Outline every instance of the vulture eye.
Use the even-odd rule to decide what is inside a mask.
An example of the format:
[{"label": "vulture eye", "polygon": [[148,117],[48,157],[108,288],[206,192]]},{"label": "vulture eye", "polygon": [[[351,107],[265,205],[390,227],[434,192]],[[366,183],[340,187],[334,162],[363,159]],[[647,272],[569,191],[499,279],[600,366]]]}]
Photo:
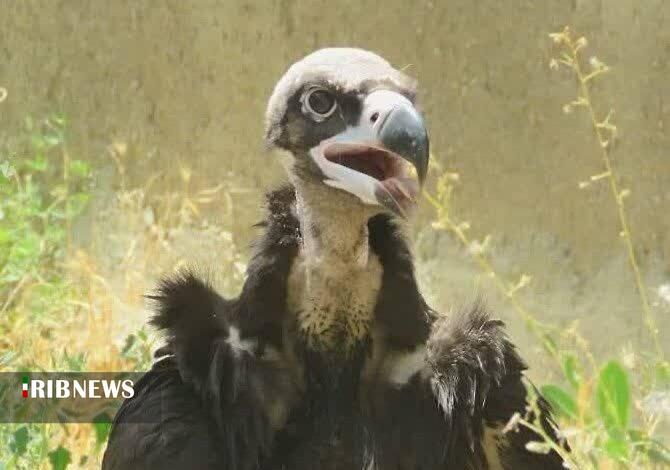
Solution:
[{"label": "vulture eye", "polygon": [[302,101],[303,111],[317,121],[323,121],[333,113],[337,107],[337,103],[334,96],[327,90],[320,88],[313,88],[304,93]]}]

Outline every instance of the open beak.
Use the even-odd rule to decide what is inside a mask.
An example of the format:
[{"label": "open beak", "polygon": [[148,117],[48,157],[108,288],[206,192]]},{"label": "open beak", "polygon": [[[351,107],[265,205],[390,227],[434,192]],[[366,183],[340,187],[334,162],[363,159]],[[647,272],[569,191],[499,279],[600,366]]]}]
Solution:
[{"label": "open beak", "polygon": [[359,123],[324,141],[310,152],[313,159],[321,171],[324,183],[355,195],[366,204],[378,205],[404,217],[414,207],[427,172],[429,155],[429,139],[423,118],[405,96],[389,90],[378,90],[369,94],[364,101]]}]

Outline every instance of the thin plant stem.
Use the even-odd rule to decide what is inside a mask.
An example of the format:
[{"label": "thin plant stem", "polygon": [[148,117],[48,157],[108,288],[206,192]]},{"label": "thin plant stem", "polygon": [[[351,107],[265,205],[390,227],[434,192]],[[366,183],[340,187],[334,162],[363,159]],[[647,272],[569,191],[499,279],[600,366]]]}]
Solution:
[{"label": "thin plant stem", "polygon": [[0,310],[0,317],[2,317],[14,300],[23,287],[30,278],[30,274],[26,273],[21,278],[12,290]]},{"label": "thin plant stem", "polygon": [[[512,306],[521,316],[529,329],[540,338],[544,337],[541,330],[540,324],[533,314],[522,304],[516,295],[516,290],[508,287],[503,279],[495,270],[488,258],[481,253],[471,251],[471,254],[483,272],[492,279],[494,284],[501,294],[509,301]],[[442,211],[442,205],[438,200],[425,190],[424,196],[440,215],[440,221],[444,223],[446,229],[454,234],[459,241],[467,248],[471,245],[471,241],[460,225],[455,223],[449,216]]]},{"label": "thin plant stem", "polygon": [[[663,352],[659,339],[659,333],[651,309],[646,286],[643,280],[632,239],[630,227],[624,201],[628,191],[620,189],[617,174],[610,155],[610,141],[614,136],[615,127],[609,123],[610,113],[604,121],[599,120],[592,101],[589,84],[595,77],[609,70],[609,68],[603,64],[598,63],[595,71],[585,74],[580,63],[580,51],[587,42],[582,38],[573,41],[570,31],[567,27],[563,32],[556,35],[558,42],[565,44],[570,54],[570,61],[561,61],[572,68],[578,81],[580,96],[574,104],[586,108],[590,118],[593,131],[599,146],[601,157],[605,170],[602,174],[592,178],[593,181],[607,178],[611,192],[616,204],[620,228],[620,234],[625,243],[628,260],[634,275],[635,283],[639,296],[645,323],[651,334],[655,350],[659,358],[663,359]],[[606,129],[611,134],[609,140],[605,134]]]}]

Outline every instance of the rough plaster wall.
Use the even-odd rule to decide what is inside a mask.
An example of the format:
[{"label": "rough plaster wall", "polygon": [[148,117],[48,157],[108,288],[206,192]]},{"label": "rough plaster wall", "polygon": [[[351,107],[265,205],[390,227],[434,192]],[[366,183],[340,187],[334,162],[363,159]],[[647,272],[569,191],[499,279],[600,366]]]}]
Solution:
[{"label": "rough plaster wall", "polygon": [[[614,105],[621,138],[615,157],[625,186],[633,190],[628,202],[641,261],[653,286],[670,277],[670,80],[670,2],[660,0],[442,1],[248,1],[136,1],[9,0],[0,7],[0,84],[10,91],[0,110],[0,138],[10,140],[26,115],[62,110],[72,122],[72,151],[98,160],[101,168],[113,166],[105,150],[112,141],[128,143],[126,163],[134,184],[161,170],[160,185],[174,185],[175,163],[181,161],[193,166],[199,184],[212,183],[233,171],[254,193],[236,197],[237,235],[246,242],[252,235],[246,227],[258,218],[259,190],[277,179],[281,167],[262,147],[264,105],[275,81],[292,61],[315,48],[330,45],[354,45],[377,51],[418,78],[436,156],[463,177],[456,204],[457,212],[474,224],[473,234],[493,233],[500,265],[511,273],[532,271],[540,293],[529,301],[548,317],[568,320],[583,314],[592,329],[612,318],[621,319],[620,337],[626,338],[632,325],[641,325],[618,239],[616,214],[606,185],[579,192],[577,182],[602,170],[585,115],[563,115],[560,107],[575,96],[573,79],[548,69],[551,47],[547,34],[571,23],[590,38],[589,48],[615,69],[593,93],[603,108]],[[440,255],[438,282],[458,287],[459,270],[471,265],[445,242],[428,244]]]}]

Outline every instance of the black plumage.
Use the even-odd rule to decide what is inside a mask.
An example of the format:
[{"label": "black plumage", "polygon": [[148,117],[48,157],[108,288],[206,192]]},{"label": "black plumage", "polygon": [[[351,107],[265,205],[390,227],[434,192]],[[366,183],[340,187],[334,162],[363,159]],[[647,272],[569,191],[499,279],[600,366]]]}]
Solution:
[{"label": "black plumage", "polygon": [[[277,87],[268,107],[268,142],[293,153],[292,183],[268,195],[267,215],[239,298],[224,300],[205,282],[187,270],[162,281],[151,297],[156,304],[152,324],[166,334],[166,343],[151,371],[136,386],[135,396],[124,403],[116,416],[103,462],[103,469],[233,469],[237,470],[304,469],[408,470],[559,469],[563,466],[557,453],[533,454],[524,445],[539,438],[525,428],[503,434],[503,426],[515,413],[526,410],[525,365],[505,335],[502,323],[490,318],[480,303],[461,313],[439,315],[424,302],[415,278],[411,253],[397,219],[412,202],[413,185],[407,183],[401,159],[411,162],[421,179],[427,165],[428,142],[422,120],[413,107],[413,89],[407,80],[378,56],[360,50],[322,50],[293,66]],[[319,114],[305,103],[316,86],[333,94],[336,112]],[[546,404],[540,399],[541,420],[549,435],[556,436]],[[331,103],[325,94],[314,104],[325,110]],[[360,145],[361,135],[377,141]],[[339,98],[348,104],[337,108]]]},{"label": "black plumage", "polygon": [[[425,303],[414,278],[409,249],[388,215],[376,216],[369,221],[371,247],[382,261],[385,275],[376,310],[379,324],[397,333],[389,338],[392,348],[409,350],[427,342],[426,375],[418,374],[403,387],[394,387],[375,375],[362,381],[360,372],[372,346],[366,343],[347,360],[307,351],[299,345],[299,364],[291,365],[264,359],[264,348],[282,348],[282,326],[289,315],[284,309],[289,266],[300,242],[299,226],[291,210],[293,191],[288,187],[269,195],[269,220],[249,267],[248,278],[240,298],[227,302],[193,274],[185,272],[163,281],[154,297],[158,308],[152,324],[167,332],[170,355],[159,359],[145,379],[137,384],[135,397],[126,401],[116,417],[103,468],[110,469],[160,468],[285,469],[488,469],[482,439],[485,425],[503,426],[514,412],[524,412],[526,391],[521,380],[525,366],[505,336],[501,322],[491,319],[479,304],[468,311],[450,316],[437,315]],[[509,469],[562,468],[559,456],[528,453],[524,443],[535,438],[528,432],[509,432],[501,458]],[[238,326],[241,337],[258,339],[252,352],[237,354],[225,342],[230,324]],[[285,424],[276,429],[272,422],[272,401],[279,401],[291,409]],[[291,383],[300,370],[307,371],[305,380]]]}]

